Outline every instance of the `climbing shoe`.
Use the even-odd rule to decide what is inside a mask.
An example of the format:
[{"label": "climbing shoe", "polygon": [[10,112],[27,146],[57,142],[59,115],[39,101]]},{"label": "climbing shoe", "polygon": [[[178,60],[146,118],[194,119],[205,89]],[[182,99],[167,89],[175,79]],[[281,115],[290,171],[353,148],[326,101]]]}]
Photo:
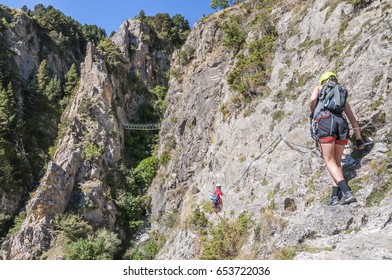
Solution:
[{"label": "climbing shoe", "polygon": [[339,201],[340,201],[343,195],[343,193],[340,188],[338,188],[338,192],[337,196]]},{"label": "climbing shoe", "polygon": [[339,204],[339,200],[338,196],[332,196],[330,199],[329,204],[327,205],[331,206],[334,206]]},{"label": "climbing shoe", "polygon": [[351,191],[347,191],[346,193],[343,193],[342,197],[339,201],[340,206],[341,205],[348,204],[354,202],[356,202],[357,201],[355,197],[353,195]]}]

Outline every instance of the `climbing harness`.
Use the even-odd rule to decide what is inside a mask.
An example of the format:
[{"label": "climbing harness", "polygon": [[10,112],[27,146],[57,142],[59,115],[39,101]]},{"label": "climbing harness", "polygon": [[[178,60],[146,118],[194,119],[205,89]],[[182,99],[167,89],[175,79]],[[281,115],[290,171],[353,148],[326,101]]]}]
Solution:
[{"label": "climbing harness", "polygon": [[220,201],[219,198],[215,195],[214,194],[211,198],[211,199],[215,212],[220,212],[222,208],[223,203],[221,199]]}]

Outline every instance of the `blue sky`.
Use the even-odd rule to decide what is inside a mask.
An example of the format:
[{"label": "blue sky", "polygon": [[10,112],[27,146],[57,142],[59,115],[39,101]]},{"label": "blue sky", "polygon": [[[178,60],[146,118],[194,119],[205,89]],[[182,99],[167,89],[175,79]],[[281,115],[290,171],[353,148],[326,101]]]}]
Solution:
[{"label": "blue sky", "polygon": [[215,12],[210,6],[211,0],[114,0],[110,1],[104,0],[41,0],[37,1],[33,0],[0,0],[0,4],[19,9],[25,4],[29,9],[33,9],[35,5],[40,3],[46,6],[51,5],[62,12],[66,15],[71,17],[83,24],[95,24],[100,27],[105,29],[108,35],[113,31],[117,31],[119,27],[126,19],[136,17],[142,8],[147,16],[152,16],[158,13],[167,13],[172,16],[178,13],[184,16],[189,21],[190,27],[205,15]]}]

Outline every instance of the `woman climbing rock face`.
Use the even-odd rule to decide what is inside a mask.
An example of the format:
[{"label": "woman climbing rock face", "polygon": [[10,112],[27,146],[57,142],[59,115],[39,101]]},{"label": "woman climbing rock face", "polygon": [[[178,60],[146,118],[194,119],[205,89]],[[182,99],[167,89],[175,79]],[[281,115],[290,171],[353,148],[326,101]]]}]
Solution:
[{"label": "woman climbing rock face", "polygon": [[[348,204],[356,201],[344,177],[341,163],[344,147],[348,142],[349,138],[349,129],[346,117],[348,118],[353,128],[356,140],[356,145],[358,149],[363,149],[365,144],[361,137],[359,125],[347,100],[347,89],[338,83],[337,75],[332,72],[325,72],[320,78],[319,85],[314,88],[310,98],[310,108],[311,128],[312,138],[316,140],[320,146],[323,157],[333,182],[332,193],[329,205]],[[342,192],[341,198],[337,195]]]}]

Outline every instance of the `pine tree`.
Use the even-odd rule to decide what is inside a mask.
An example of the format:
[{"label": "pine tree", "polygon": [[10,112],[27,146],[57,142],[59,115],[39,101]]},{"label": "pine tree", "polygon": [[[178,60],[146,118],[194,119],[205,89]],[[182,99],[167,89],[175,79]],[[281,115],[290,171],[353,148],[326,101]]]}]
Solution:
[{"label": "pine tree", "polygon": [[139,12],[139,14],[137,18],[143,21],[146,17],[146,15],[143,9]]},{"label": "pine tree", "polygon": [[51,79],[45,89],[45,95],[48,97],[49,101],[55,101],[55,100],[60,98],[62,90],[61,88],[61,84],[59,79],[56,75],[55,77]]},{"label": "pine tree", "polygon": [[16,109],[16,105],[14,97],[13,88],[10,82],[5,90],[0,83],[0,136],[11,135],[15,127],[16,117],[15,113]]},{"label": "pine tree", "polygon": [[216,9],[221,8],[219,9],[224,9],[229,7],[230,6],[234,4],[238,4],[242,2],[244,2],[244,0],[212,0],[210,4],[211,8]]},{"label": "pine tree", "polygon": [[15,157],[13,148],[11,142],[8,141],[0,137],[0,188],[8,192],[10,192],[14,187],[15,189],[15,172],[14,167],[12,163],[12,161]]},{"label": "pine tree", "polygon": [[15,109],[15,102],[12,84],[10,82],[6,89],[0,84],[0,188],[9,191],[14,187],[15,183],[15,175],[13,163],[14,163],[16,157],[14,148],[11,139],[14,133],[16,120]]},{"label": "pine tree", "polygon": [[189,22],[182,15],[178,14],[177,14],[172,17],[172,19],[173,27],[171,32],[172,36],[172,42],[175,46],[179,47],[183,45],[184,41],[185,42],[190,30]]},{"label": "pine tree", "polygon": [[64,94],[66,97],[70,97],[74,95],[77,92],[79,84],[79,79],[77,71],[75,64],[72,64],[72,65],[68,72],[66,73],[65,78]]},{"label": "pine tree", "polygon": [[49,70],[46,60],[44,59],[41,63],[38,69],[36,77],[37,79],[37,91],[42,94],[45,94],[45,91],[51,79]]},{"label": "pine tree", "polygon": [[87,41],[92,42],[96,45],[100,42],[99,41],[104,39],[108,36],[106,36],[106,31],[96,25],[89,25],[85,24],[82,28],[82,32],[85,37]]},{"label": "pine tree", "polygon": [[210,4],[211,8],[216,9],[221,8],[219,9],[224,9],[230,6],[229,0],[212,0]]}]

